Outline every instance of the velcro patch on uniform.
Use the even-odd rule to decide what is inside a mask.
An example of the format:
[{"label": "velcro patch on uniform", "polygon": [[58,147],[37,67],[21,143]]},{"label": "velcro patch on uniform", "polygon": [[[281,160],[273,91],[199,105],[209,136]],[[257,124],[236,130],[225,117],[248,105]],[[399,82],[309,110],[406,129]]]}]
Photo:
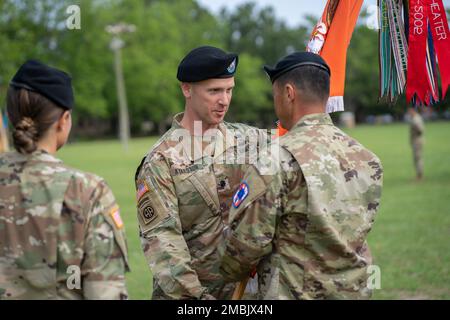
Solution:
[{"label": "velcro patch on uniform", "polygon": [[136,199],[139,203],[140,198],[141,199],[145,193],[149,192],[149,189],[145,181],[142,181],[138,183],[137,188]]},{"label": "velcro patch on uniform", "polygon": [[238,208],[248,195],[249,193],[249,187],[247,183],[246,182],[242,182],[239,187],[235,194],[234,194],[232,203],[234,208]]},{"label": "velcro patch on uniform", "polygon": [[151,202],[149,195],[149,193],[144,193],[145,195],[139,200],[138,204],[138,208],[141,215],[143,221],[145,225],[147,225],[154,220],[157,216],[157,214]]},{"label": "velcro patch on uniform", "polygon": [[178,175],[191,173],[195,171],[200,170],[202,167],[202,165],[198,164],[193,164],[193,165],[183,168],[177,168],[171,169],[173,175]]},{"label": "velcro patch on uniform", "polygon": [[114,223],[118,229],[120,229],[122,228],[124,224],[122,219],[121,219],[119,207],[116,205],[111,209],[110,214]]}]

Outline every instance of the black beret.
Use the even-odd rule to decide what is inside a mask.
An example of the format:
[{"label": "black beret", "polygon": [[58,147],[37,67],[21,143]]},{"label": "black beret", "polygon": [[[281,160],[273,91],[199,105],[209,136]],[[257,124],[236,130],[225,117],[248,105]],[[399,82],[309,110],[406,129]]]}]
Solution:
[{"label": "black beret", "polygon": [[16,88],[22,88],[36,92],[41,94],[59,106],[65,109],[72,109],[74,106],[74,99],[70,76],[66,73],[57,69],[48,66],[36,60],[29,60],[22,65],[12,79],[10,85]]},{"label": "black beret", "polygon": [[273,67],[268,66],[264,66],[264,69],[268,75],[272,83],[283,74],[295,68],[303,66],[315,66],[326,71],[330,76],[331,74],[330,69],[326,62],[320,55],[309,52],[295,52],[283,58]]},{"label": "black beret", "polygon": [[177,79],[182,82],[195,82],[215,78],[226,78],[233,77],[238,65],[238,55],[233,53],[228,54],[222,50],[211,46],[203,46],[194,49],[185,56],[178,66]]}]

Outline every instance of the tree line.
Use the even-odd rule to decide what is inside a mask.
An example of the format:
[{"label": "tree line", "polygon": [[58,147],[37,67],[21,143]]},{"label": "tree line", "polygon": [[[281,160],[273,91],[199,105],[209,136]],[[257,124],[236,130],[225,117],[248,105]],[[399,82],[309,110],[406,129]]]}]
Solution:
[{"label": "tree line", "polygon": [[[273,7],[259,7],[253,2],[245,3],[231,10],[222,9],[216,16],[194,0],[81,0],[77,1],[61,0],[0,0],[0,106],[4,109],[6,91],[9,81],[19,66],[27,59],[34,58],[67,71],[72,75],[76,101],[74,120],[75,133],[89,135],[115,134],[118,123],[118,106],[113,65],[113,54],[109,47],[112,36],[105,31],[106,26],[120,22],[136,25],[135,32],[121,35],[125,45],[121,52],[132,135],[163,132],[169,126],[172,114],[183,111],[184,103],[176,76],[177,66],[184,55],[194,47],[207,44],[220,47],[225,50],[239,53],[240,57],[232,105],[226,120],[246,122],[262,127],[272,127],[276,119],[272,105],[271,85],[261,66],[265,64],[273,64],[281,57],[295,50],[304,50],[312,29],[319,17],[307,16],[303,25],[291,26],[276,16]],[[370,114],[391,113],[398,118],[403,113],[407,105],[403,96],[394,107],[378,101],[378,32],[369,28],[363,23],[359,23],[356,28],[348,52],[345,100],[347,110],[355,111],[358,121]],[[67,7],[74,4],[81,8],[81,29],[70,30],[66,27]],[[448,102],[443,102],[436,109],[441,110],[448,108]]]}]

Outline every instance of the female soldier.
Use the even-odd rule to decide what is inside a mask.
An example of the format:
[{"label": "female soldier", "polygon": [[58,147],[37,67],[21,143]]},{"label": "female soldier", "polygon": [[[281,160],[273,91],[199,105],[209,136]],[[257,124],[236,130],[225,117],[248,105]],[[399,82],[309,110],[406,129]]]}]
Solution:
[{"label": "female soldier", "polygon": [[120,299],[127,298],[124,273],[128,268],[126,243],[123,224],[113,194],[102,178],[68,167],[53,155],[66,143],[71,127],[71,111],[73,107],[73,95],[70,78],[66,73],[32,60],[22,65],[12,80],[7,95],[7,113],[13,128],[13,143],[16,151],[0,155],[0,299]]}]

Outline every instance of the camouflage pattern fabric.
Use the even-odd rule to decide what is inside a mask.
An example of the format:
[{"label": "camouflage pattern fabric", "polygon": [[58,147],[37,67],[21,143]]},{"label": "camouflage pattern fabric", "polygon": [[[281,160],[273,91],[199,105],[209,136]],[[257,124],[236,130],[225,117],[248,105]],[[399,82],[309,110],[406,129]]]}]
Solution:
[{"label": "camouflage pattern fabric", "polygon": [[[184,117],[182,113],[175,116],[171,129],[158,141],[139,166],[136,173],[137,205],[142,247],[153,276],[153,299],[227,299],[231,297],[235,284],[225,284],[219,272],[220,261],[217,249],[227,235],[228,226],[227,221],[233,193],[243,176],[243,164],[248,163],[250,155],[249,148],[240,137],[254,128],[241,124],[222,123],[208,138],[203,137],[200,141],[185,141],[193,138],[178,122]],[[257,133],[261,139],[268,139],[263,134]],[[237,159],[238,154],[247,158]],[[179,144],[181,136],[184,143]]]},{"label": "camouflage pattern fabric", "polygon": [[[29,155],[12,152],[0,155],[0,299],[122,299],[127,298],[124,273],[128,269],[127,248],[123,224],[112,192],[101,178],[65,166],[62,162],[46,152],[38,150]],[[71,268],[78,269],[80,277],[79,286],[73,276],[77,271]]]},{"label": "camouflage pattern fabric", "polygon": [[224,249],[221,272],[230,282],[246,278],[252,269],[257,266],[259,281],[259,299],[345,299],[368,298],[371,293],[366,284],[368,276],[367,269],[372,260],[366,240],[379,206],[382,184],[382,169],[380,161],[374,154],[333,125],[330,117],[325,114],[306,115],[285,135],[279,138],[280,149],[278,157],[272,156],[272,160],[280,167],[276,174],[265,175],[259,166],[253,166],[247,171],[243,180],[248,186],[248,194],[237,208],[230,211],[231,235]]},{"label": "camouflage pattern fabric", "polygon": [[414,164],[416,170],[417,176],[422,177],[423,175],[423,156],[424,134],[424,125],[422,117],[416,112],[413,117],[412,115],[410,126],[410,142],[412,147]]}]

